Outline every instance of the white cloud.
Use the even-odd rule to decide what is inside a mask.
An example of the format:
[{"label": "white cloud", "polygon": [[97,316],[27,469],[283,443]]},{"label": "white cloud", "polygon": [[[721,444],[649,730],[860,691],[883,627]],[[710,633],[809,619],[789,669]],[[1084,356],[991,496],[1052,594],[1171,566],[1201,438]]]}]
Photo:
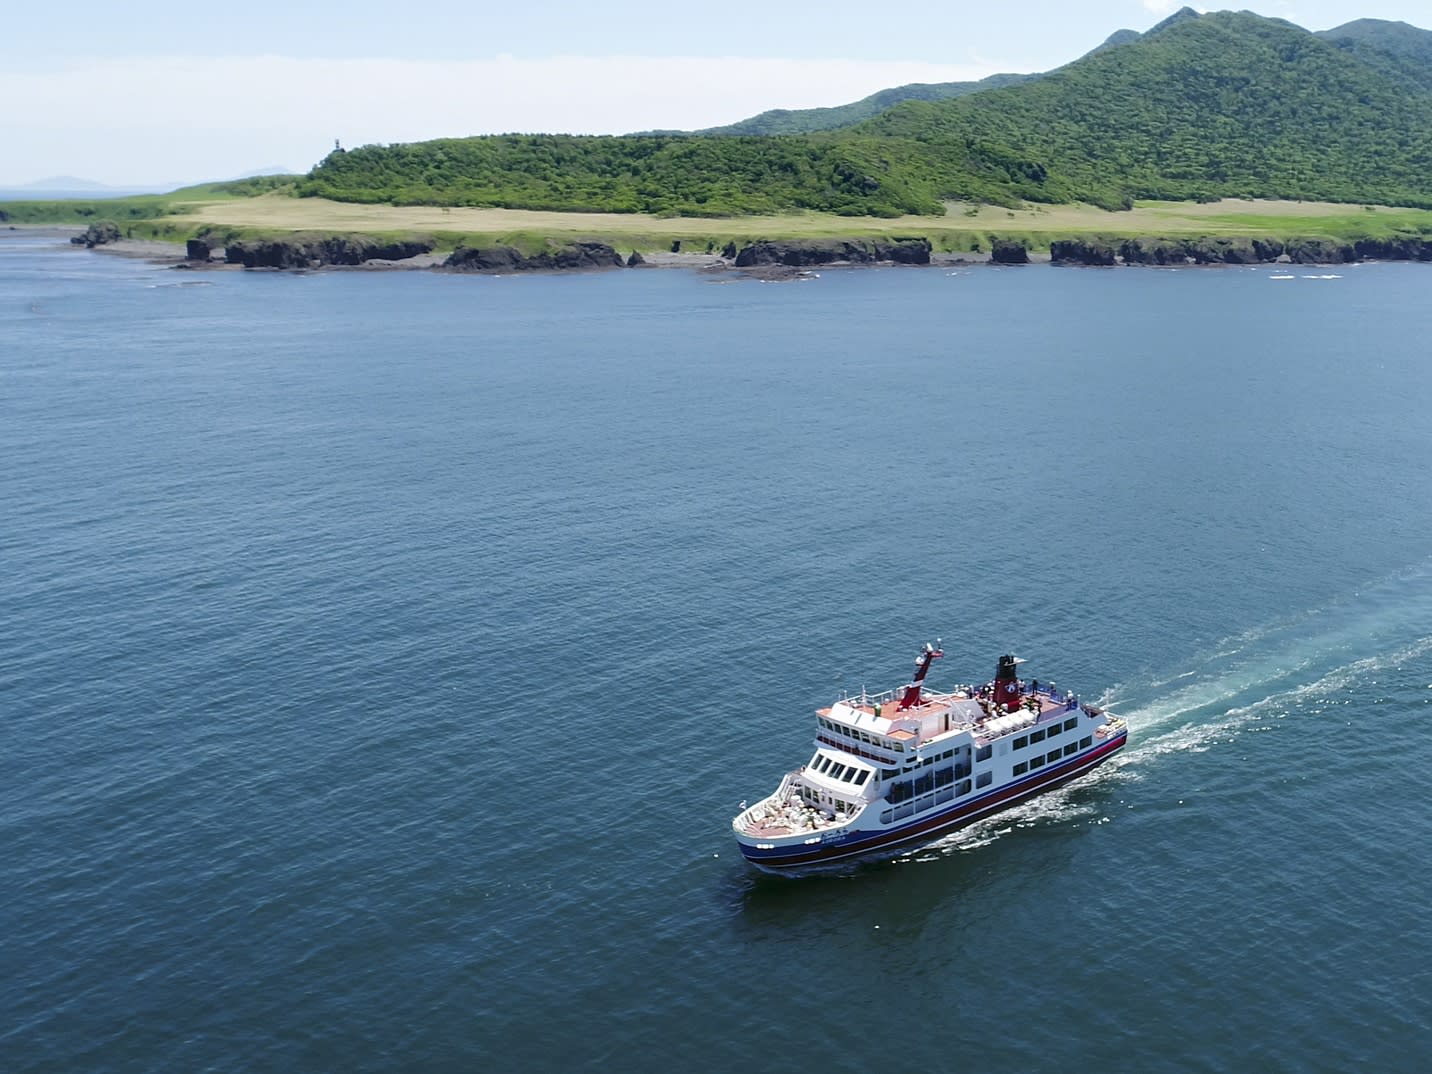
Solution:
[{"label": "white cloud", "polygon": [[973,80],[994,72],[995,66],[836,60],[578,57],[523,59],[508,56],[459,62],[392,60],[315,60],[266,56],[222,59],[168,58],[84,61],[46,72],[0,73],[0,100],[25,103],[0,115],[0,144],[7,146],[0,185],[30,181],[42,175],[71,174],[117,184],[194,180],[232,174],[277,162],[307,169],[340,139],[345,146],[502,132],[618,133],[657,128],[692,129],[728,123],[771,108],[802,108],[842,104],[903,83]]}]

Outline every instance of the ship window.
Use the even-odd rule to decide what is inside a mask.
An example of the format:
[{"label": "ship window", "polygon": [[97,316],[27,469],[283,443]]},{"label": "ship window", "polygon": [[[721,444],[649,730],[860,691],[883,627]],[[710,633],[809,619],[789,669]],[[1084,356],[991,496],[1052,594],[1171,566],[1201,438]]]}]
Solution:
[{"label": "ship window", "polygon": [[880,774],[882,778],[887,780],[892,779],[898,775],[898,770],[894,769],[890,769],[882,769]]},{"label": "ship window", "polygon": [[822,761],[821,769],[820,770],[822,774],[828,773],[832,769],[833,763],[829,757],[825,757]]},{"label": "ship window", "polygon": [[1032,770],[1044,766],[1045,760],[1043,756],[1035,756],[1029,762],[1029,768]]},{"label": "ship window", "polygon": [[976,761],[988,761],[992,755],[992,745],[985,745],[980,747],[976,752]]},{"label": "ship window", "polygon": [[870,774],[868,770],[860,770],[856,776],[855,782],[857,786],[862,786],[866,782],[869,775]]},{"label": "ship window", "polygon": [[1063,752],[1066,757],[1078,751],[1078,747],[1077,743],[1071,742],[1065,746]]},{"label": "ship window", "polygon": [[1048,739],[1053,739],[1061,733],[1061,729],[1060,725],[1056,724],[1047,729],[1046,734]]},{"label": "ship window", "polygon": [[949,759],[953,758],[954,750],[952,749],[947,750],[941,755],[942,759]]},{"label": "ship window", "polygon": [[954,782],[954,770],[950,767],[943,767],[938,769],[934,773],[934,783],[936,787],[944,787]]},{"label": "ship window", "polygon": [[1090,747],[1092,744],[1092,736],[1087,736],[1079,741],[1079,748],[1084,749]]},{"label": "ship window", "polygon": [[1013,775],[1018,776],[1026,773],[1028,769],[1028,764],[1025,762],[1018,762],[1013,767]]},{"label": "ship window", "polygon": [[929,766],[933,764],[935,759],[933,756],[924,758],[922,765],[925,766]]},{"label": "ship window", "polygon": [[842,764],[836,764],[833,768],[831,775],[833,779],[843,781],[846,779],[848,770],[847,766]]},{"label": "ship window", "polygon": [[976,777],[975,784],[978,787],[984,787],[989,786],[992,780],[992,772],[986,771],[981,773]]},{"label": "ship window", "polygon": [[1052,763],[1058,760],[1061,755],[1061,751],[1056,749],[1056,750],[1050,752],[1047,756],[1047,760]]},{"label": "ship window", "polygon": [[955,792],[957,796],[962,796],[970,793],[971,789],[971,784],[969,780],[964,780],[957,785]]},{"label": "ship window", "polygon": [[1068,731],[1076,729],[1078,721],[1077,717],[1067,719],[1062,726],[1065,731]]},{"label": "ship window", "polygon": [[1043,741],[1045,737],[1045,731],[1042,729],[1030,732],[1029,739],[1031,743],[1037,743]]},{"label": "ship window", "polygon": [[1028,736],[1020,736],[1013,741],[1013,748],[1017,750],[1027,747],[1029,740]]},{"label": "ship window", "polygon": [[933,774],[927,773],[917,777],[914,781],[914,793],[917,795],[925,794],[933,788]]}]

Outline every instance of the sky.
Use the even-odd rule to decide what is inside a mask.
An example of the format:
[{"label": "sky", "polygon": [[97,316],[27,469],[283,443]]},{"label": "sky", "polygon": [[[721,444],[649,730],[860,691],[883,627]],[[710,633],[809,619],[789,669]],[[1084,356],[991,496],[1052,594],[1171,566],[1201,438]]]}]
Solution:
[{"label": "sky", "polygon": [[[691,5],[670,0],[492,3],[487,0],[315,3],[298,0],[236,0],[218,4],[97,0],[13,0],[0,34],[0,188],[72,175],[114,186],[160,188],[275,169],[306,171],[333,148],[505,132],[623,133],[651,129],[695,129],[737,121],[774,107],[793,109],[843,104],[902,83],[974,80],[993,73],[1046,71],[1075,59],[1121,28],[1145,31],[1182,5],[1174,0],[912,0],[883,4],[865,0],[731,0]],[[1399,20],[1432,30],[1432,0],[1244,0],[1230,5],[1320,31],[1363,17]]]}]

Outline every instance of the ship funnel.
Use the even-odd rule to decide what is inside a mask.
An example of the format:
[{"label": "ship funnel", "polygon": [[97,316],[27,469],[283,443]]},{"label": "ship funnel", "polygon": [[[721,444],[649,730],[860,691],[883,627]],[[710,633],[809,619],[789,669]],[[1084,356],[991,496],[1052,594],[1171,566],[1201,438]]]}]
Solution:
[{"label": "ship funnel", "polygon": [[1018,681],[1017,666],[1021,661],[1013,655],[1006,654],[1000,657],[994,682],[993,699],[1000,711],[1017,709],[1021,703],[1021,694]]}]

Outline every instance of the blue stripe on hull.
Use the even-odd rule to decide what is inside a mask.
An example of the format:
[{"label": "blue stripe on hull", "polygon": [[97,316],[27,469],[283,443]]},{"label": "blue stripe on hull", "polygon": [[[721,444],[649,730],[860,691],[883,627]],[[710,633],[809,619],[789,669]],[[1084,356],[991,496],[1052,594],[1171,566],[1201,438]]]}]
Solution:
[{"label": "blue stripe on hull", "polygon": [[753,864],[766,868],[786,868],[827,863],[873,852],[917,840],[927,840],[969,824],[999,810],[1012,806],[1096,767],[1126,743],[1128,736],[1125,732],[1089,753],[1077,756],[1036,776],[1012,783],[976,799],[898,827],[810,847],[775,847],[767,851],[740,842],[742,853]]}]

